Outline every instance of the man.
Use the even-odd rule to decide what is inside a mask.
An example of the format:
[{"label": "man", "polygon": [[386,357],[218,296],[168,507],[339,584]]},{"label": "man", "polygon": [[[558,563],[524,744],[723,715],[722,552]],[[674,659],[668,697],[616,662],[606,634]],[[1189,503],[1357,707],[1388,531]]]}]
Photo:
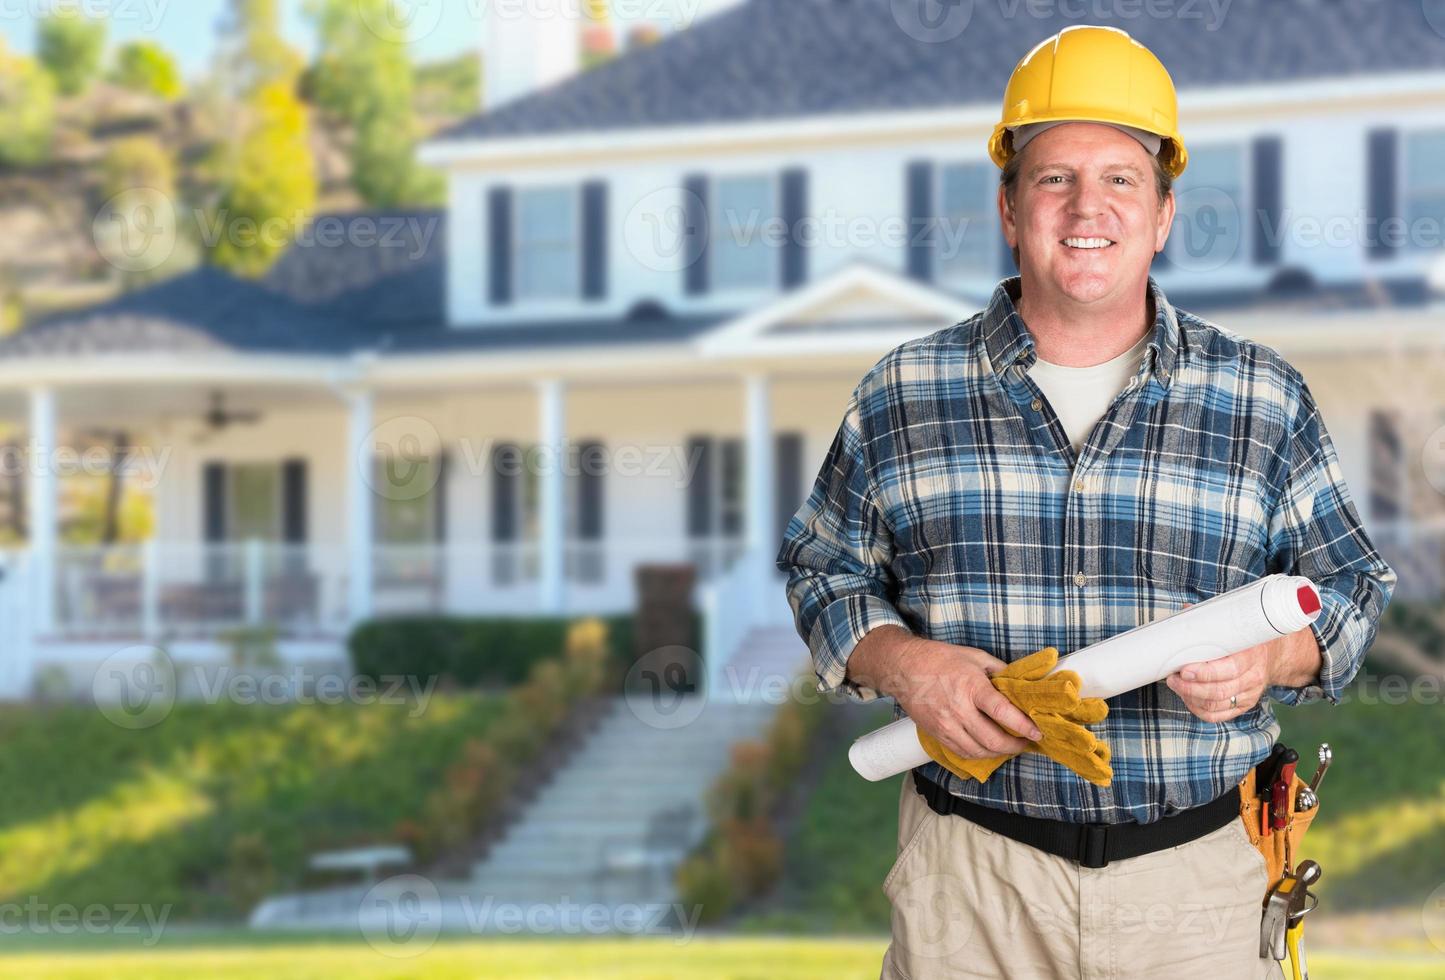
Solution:
[{"label": "man", "polygon": [[[997,205],[1021,274],[1001,281],[981,314],[890,351],[858,384],[810,496],[790,523],[778,556],[799,632],[809,644],[822,692],[840,688],[861,701],[884,696],[964,760],[1022,752],[1040,732],[990,681],[992,671],[1050,645],[1064,654],[1277,571],[1310,576],[1325,606],[1311,628],[1217,661],[1187,666],[1163,682],[1108,699],[1108,718],[1091,729],[1112,749],[1109,785],[1092,784],[1038,751],[1016,755],[981,783],[931,762],[902,778],[898,858],[882,885],[893,904],[893,940],[883,961],[883,977],[1281,977],[1279,963],[1258,956],[1261,907],[1269,876],[1238,815],[1240,780],[1269,753],[1279,730],[1269,702],[1337,701],[1371,642],[1396,580],[1363,531],[1318,409],[1301,375],[1276,352],[1172,307],[1148,271],[1165,242],[1176,209],[1170,182],[1187,164],[1169,75],[1153,55],[1119,30],[1078,26],[1040,43],[1016,68],[989,151],[1003,171]],[[1123,97],[1111,72],[1132,80]]]}]

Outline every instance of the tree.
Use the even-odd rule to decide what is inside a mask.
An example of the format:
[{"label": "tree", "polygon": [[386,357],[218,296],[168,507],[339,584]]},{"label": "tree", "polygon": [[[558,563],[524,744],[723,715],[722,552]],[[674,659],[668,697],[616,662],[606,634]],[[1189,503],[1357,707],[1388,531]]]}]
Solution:
[{"label": "tree", "polygon": [[130,90],[152,94],[168,100],[179,98],[184,92],[184,86],[179,68],[175,60],[165,49],[155,42],[139,41],[125,44],[117,51],[115,68],[112,75],[113,80],[117,85]]},{"label": "tree", "polygon": [[406,36],[385,9],[390,0],[308,0],[307,11],[318,28],[318,58],[311,72],[312,94],[318,106],[351,128],[352,183],[367,203],[382,207],[439,202],[444,194],[440,176],[418,165],[414,157],[418,132],[413,103],[414,73],[406,48]]},{"label": "tree", "polygon": [[260,277],[275,262],[316,202],[317,184],[313,158],[307,142],[306,111],[289,86],[274,81],[253,94],[247,105],[253,118],[240,145],[231,178],[221,200],[219,209],[202,233],[211,249],[211,261],[242,276]]},{"label": "tree", "polygon": [[229,74],[236,94],[245,97],[272,83],[294,84],[303,66],[303,59],[285,40],[281,32],[278,0],[229,0],[226,18],[222,25],[222,35],[229,42],[223,45],[221,55],[223,73]]},{"label": "tree", "polygon": [[55,81],[34,59],[10,53],[0,36],[0,166],[30,166],[42,162],[49,154],[55,118]]},{"label": "tree", "polygon": [[228,148],[219,203],[200,232],[212,262],[241,276],[260,277],[284,250],[317,201],[317,183],[314,159],[309,146],[307,113],[295,90],[303,60],[281,37],[276,0],[230,0],[231,20],[226,26],[238,40],[224,62],[240,96],[238,139]]},{"label": "tree", "polygon": [[37,54],[41,62],[54,78],[61,95],[70,96],[79,94],[97,76],[105,46],[106,30],[104,22],[83,17],[74,9],[62,8],[40,22],[38,29]]}]

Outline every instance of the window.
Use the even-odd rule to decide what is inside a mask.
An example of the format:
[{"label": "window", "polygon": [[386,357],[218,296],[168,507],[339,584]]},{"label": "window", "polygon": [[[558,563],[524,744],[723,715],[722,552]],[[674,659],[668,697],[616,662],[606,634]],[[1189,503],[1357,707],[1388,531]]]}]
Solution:
[{"label": "window", "polygon": [[281,539],[282,515],[280,468],[277,463],[246,463],[231,465],[228,469],[230,484],[226,499],[230,503],[226,526],[228,538],[233,541],[243,541],[254,538],[266,541],[277,541]]},{"label": "window", "polygon": [[561,299],[577,297],[579,290],[580,252],[576,190],[570,187],[559,186],[520,189],[517,193],[517,213],[515,255],[516,295],[522,299]]},{"label": "window", "polygon": [[375,500],[377,543],[391,545],[413,545],[428,544],[437,540],[436,499],[439,471],[438,460],[432,456],[423,458],[383,456],[376,459],[375,464],[380,470],[374,484],[379,490]]},{"label": "window", "polygon": [[776,275],[777,251],[768,240],[771,226],[778,213],[774,178],[765,175],[721,178],[715,181],[712,204],[709,213],[709,253],[713,288],[720,290],[768,288],[774,285]]},{"label": "window", "polygon": [[1210,271],[1245,259],[1244,216],[1249,213],[1244,189],[1246,185],[1246,155],[1241,145],[1191,146],[1188,167],[1175,183],[1176,215],[1166,247],[1169,262],[1183,271]]},{"label": "window", "polygon": [[1407,134],[1405,138],[1403,217],[1406,223],[1407,247],[1415,250],[1430,251],[1438,249],[1445,233],[1445,129]]},{"label": "window", "polygon": [[944,166],[940,169],[939,220],[934,232],[938,281],[947,284],[981,276],[993,278],[999,244],[993,208],[993,194],[997,185],[996,168],[978,161]]},{"label": "window", "polygon": [[722,457],[716,498],[719,502],[718,519],[718,532],[724,538],[740,537],[744,531],[744,491],[745,461],[743,441],[739,438],[733,437],[720,440],[720,445]]}]

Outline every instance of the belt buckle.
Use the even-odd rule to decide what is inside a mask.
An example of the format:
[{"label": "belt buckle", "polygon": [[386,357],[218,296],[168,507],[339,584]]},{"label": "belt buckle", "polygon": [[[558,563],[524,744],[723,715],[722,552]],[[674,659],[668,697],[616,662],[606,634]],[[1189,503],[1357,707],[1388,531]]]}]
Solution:
[{"label": "belt buckle", "polygon": [[1079,857],[1078,862],[1083,868],[1101,868],[1107,866],[1106,847],[1108,824],[1083,824],[1079,844]]}]

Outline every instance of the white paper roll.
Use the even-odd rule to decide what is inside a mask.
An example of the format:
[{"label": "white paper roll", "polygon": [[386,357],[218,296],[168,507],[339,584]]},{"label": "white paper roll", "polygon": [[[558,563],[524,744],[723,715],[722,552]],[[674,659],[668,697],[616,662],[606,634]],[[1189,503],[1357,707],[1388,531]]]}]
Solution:
[{"label": "white paper roll", "polygon": [[[1305,628],[1321,613],[1319,593],[1307,577],[1273,574],[1168,616],[1126,631],[1061,658],[1055,670],[1074,669],[1081,678],[1081,697],[1109,697],[1163,680],[1184,664],[1217,659]],[[884,779],[931,761],[917,740],[917,728],[911,718],[901,718],[856,740],[849,751],[850,762],[859,774],[872,781]]]}]

